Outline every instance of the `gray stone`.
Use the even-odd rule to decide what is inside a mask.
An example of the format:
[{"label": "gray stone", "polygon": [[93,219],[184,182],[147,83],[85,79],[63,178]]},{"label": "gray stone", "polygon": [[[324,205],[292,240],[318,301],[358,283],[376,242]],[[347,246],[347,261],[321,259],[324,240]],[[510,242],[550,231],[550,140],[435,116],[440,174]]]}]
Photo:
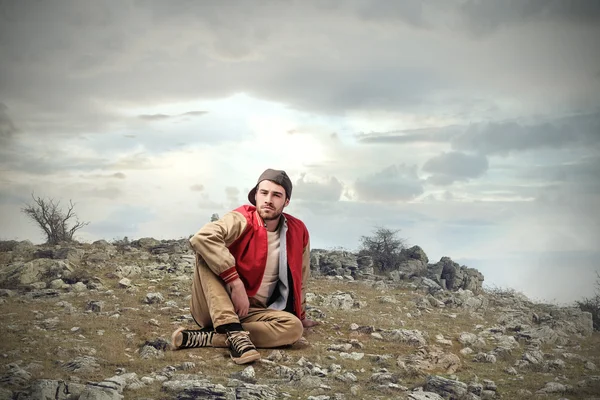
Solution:
[{"label": "gray stone", "polygon": [[87,285],[82,282],[76,282],[76,283],[70,286],[70,290],[74,292],[79,293],[87,291]]},{"label": "gray stone", "polygon": [[89,356],[80,356],[71,361],[67,362],[62,365],[63,369],[73,372],[86,373],[90,373],[95,371],[100,368],[98,361],[95,357]]},{"label": "gray stone", "polygon": [[427,344],[426,340],[423,333],[420,331],[416,330],[396,329],[398,330],[384,331],[382,335],[385,339],[389,341],[397,341],[410,344],[416,346],[423,346]]},{"label": "gray stone", "polygon": [[37,282],[43,282],[48,283],[56,279],[61,278],[64,274],[73,272],[66,261],[47,259],[38,259],[25,263],[20,262],[12,264],[0,270],[0,284],[4,286],[13,287],[25,286]]},{"label": "gray stone", "polygon": [[156,293],[147,293],[144,302],[148,304],[159,304],[163,302],[164,302],[164,298],[162,294],[158,292],[154,292]]},{"label": "gray stone", "polygon": [[165,355],[163,351],[159,350],[152,346],[146,345],[141,348],[139,355],[143,359],[155,359],[164,358]]},{"label": "gray stone", "polygon": [[58,381],[54,380],[42,379],[43,380],[38,380],[33,383],[30,388],[29,398],[32,400],[65,400],[69,399],[68,388],[64,381]]},{"label": "gray stone", "polygon": [[445,398],[460,398],[467,394],[467,385],[461,381],[447,379],[440,376],[433,375],[429,375],[426,379],[424,390],[436,393]]},{"label": "gray stone", "polygon": [[544,394],[561,393],[565,393],[568,389],[569,391],[569,387],[560,383],[551,381],[552,382],[547,382],[545,386],[541,389],[537,391],[536,390],[536,394]]},{"label": "gray stone", "polygon": [[444,400],[444,398],[437,394],[438,393],[421,391],[417,391],[408,394],[408,399],[411,400]]},{"label": "gray stone", "polygon": [[56,280],[52,280],[49,284],[49,287],[53,289],[63,289],[68,287],[68,283],[67,285],[62,279],[54,279]]},{"label": "gray stone", "polygon": [[4,388],[0,387],[0,400],[12,400],[13,398],[13,393],[11,390]]},{"label": "gray stone", "polygon": [[100,313],[103,311],[105,303],[104,301],[99,301],[89,300],[86,306],[86,310],[88,310],[93,312]]},{"label": "gray stone", "polygon": [[7,370],[5,374],[0,376],[0,385],[5,387],[22,388],[26,386],[31,379],[31,374],[27,371],[21,368],[17,363],[11,363],[6,366]]},{"label": "gray stone", "polygon": [[78,400],[121,400],[125,397],[112,388],[102,386],[99,384],[88,384],[82,392]]},{"label": "gray stone", "polygon": [[126,278],[122,278],[119,282],[119,285],[124,288],[128,288],[132,286],[132,283],[130,279]]},{"label": "gray stone", "polygon": [[163,382],[162,389],[169,394],[176,396],[177,399],[184,400],[206,399],[215,400],[229,400],[233,389],[228,389],[222,385],[218,384],[214,384],[205,379],[197,379],[195,380],[174,380]]}]

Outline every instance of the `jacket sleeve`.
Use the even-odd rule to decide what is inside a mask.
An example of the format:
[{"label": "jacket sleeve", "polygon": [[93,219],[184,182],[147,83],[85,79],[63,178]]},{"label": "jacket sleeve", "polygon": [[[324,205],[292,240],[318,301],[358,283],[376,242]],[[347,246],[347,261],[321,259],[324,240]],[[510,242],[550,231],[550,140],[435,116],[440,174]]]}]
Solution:
[{"label": "jacket sleeve", "polygon": [[303,251],[302,266],[302,280],[301,293],[302,297],[301,304],[301,313],[300,320],[304,319],[306,316],[305,311],[306,313],[306,292],[307,282],[310,276],[310,241],[308,240],[306,245]]},{"label": "jacket sleeve", "polygon": [[221,277],[225,283],[229,283],[239,277],[235,267],[235,260],[228,248],[236,239],[240,237],[248,225],[246,218],[240,213],[235,210],[226,214],[220,219],[205,225],[190,239],[190,243],[195,252],[197,257],[201,257],[212,271]]}]

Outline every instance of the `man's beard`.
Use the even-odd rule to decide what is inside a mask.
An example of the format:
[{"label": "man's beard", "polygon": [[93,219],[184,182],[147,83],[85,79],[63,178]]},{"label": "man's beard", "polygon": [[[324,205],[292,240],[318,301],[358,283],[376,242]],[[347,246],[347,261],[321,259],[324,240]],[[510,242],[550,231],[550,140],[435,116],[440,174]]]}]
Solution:
[{"label": "man's beard", "polygon": [[264,221],[274,220],[278,219],[281,215],[282,214],[282,210],[277,210],[274,208],[271,210],[272,214],[267,215],[262,208],[259,208],[259,214]]}]

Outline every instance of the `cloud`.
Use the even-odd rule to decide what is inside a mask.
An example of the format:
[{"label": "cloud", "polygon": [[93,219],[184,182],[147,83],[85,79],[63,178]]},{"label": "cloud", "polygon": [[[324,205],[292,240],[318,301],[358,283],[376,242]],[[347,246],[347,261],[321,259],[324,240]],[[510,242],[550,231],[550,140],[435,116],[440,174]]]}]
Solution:
[{"label": "cloud", "polygon": [[454,137],[451,142],[453,149],[464,151],[474,151],[484,154],[494,154],[505,155],[515,151],[521,151],[544,148],[564,148],[583,147],[600,144],[600,113],[579,115],[527,124],[514,121],[504,122],[492,122],[476,124],[467,127],[463,133]]},{"label": "cloud", "polygon": [[384,132],[359,133],[355,136],[359,142],[367,144],[397,144],[420,143],[445,143],[458,134],[460,127],[456,126],[446,126],[438,128],[428,128],[404,130],[399,130]]},{"label": "cloud", "polygon": [[183,113],[174,115],[162,114],[143,114],[138,116],[140,119],[148,121],[160,121],[179,117],[190,116],[199,116],[209,113],[206,111],[190,111]]},{"label": "cloud", "polygon": [[489,167],[488,161],[485,156],[464,154],[459,152],[448,152],[439,155],[426,161],[422,168],[423,171],[433,174],[426,181],[435,185],[448,185],[457,181],[463,181],[479,177],[485,173]]},{"label": "cloud", "polygon": [[576,0],[507,0],[502,2],[490,1],[469,0],[461,3],[457,10],[462,20],[473,34],[489,34],[499,29],[531,22],[556,22],[565,24],[598,26],[600,22],[600,4],[596,1]]},{"label": "cloud", "polygon": [[293,185],[293,199],[316,201],[317,202],[336,202],[340,199],[344,186],[337,178],[333,177],[320,181],[311,181],[307,179],[306,175],[302,175],[300,179]]},{"label": "cloud", "polygon": [[10,139],[11,139],[14,134],[18,132],[17,128],[8,114],[8,107],[0,102],[0,143],[6,143]]},{"label": "cloud", "polygon": [[411,200],[424,193],[422,183],[417,174],[417,170],[416,166],[410,167],[403,165],[392,165],[380,171],[359,179],[355,182],[354,189],[359,200],[364,201],[386,202],[405,201]]},{"label": "cloud", "polygon": [[204,190],[204,186],[201,184],[195,184],[191,186],[190,185],[190,190],[195,191],[199,191],[199,192]]}]

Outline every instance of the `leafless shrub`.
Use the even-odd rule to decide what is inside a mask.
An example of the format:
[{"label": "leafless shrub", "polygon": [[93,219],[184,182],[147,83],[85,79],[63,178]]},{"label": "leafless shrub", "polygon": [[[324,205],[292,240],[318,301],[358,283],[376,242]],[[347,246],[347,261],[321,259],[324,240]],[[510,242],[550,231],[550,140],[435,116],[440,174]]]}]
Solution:
[{"label": "leafless shrub", "polygon": [[66,213],[60,206],[60,202],[50,198],[37,197],[32,194],[34,204],[27,204],[21,211],[33,220],[44,233],[47,239],[47,243],[53,245],[63,242],[71,242],[76,231],[89,224],[89,222],[80,222],[74,211],[75,204],[70,199]]}]

